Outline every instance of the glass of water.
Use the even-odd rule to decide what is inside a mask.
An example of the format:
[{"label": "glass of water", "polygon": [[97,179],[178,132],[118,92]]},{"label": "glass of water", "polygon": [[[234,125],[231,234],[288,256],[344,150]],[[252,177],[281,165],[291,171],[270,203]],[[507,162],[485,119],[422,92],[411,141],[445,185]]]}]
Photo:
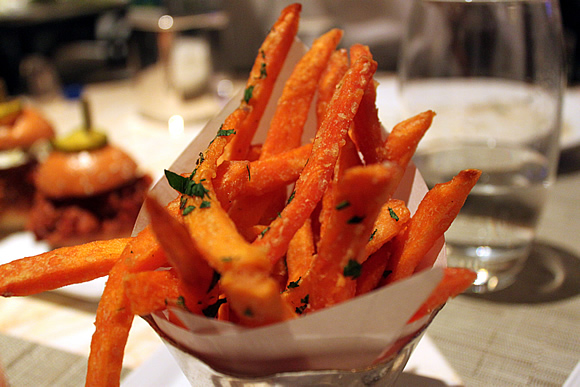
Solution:
[{"label": "glass of water", "polygon": [[479,274],[470,291],[479,293],[502,289],[512,284],[530,252],[537,222],[546,198],[547,190],[554,181],[559,153],[559,135],[561,123],[562,98],[565,85],[563,42],[559,4],[556,0],[415,0],[409,14],[398,70],[399,90],[403,112],[407,117],[429,109],[437,112],[433,124],[421,142],[414,160],[429,186],[449,180],[462,169],[479,168],[483,173],[456,220],[446,234],[448,265],[472,268]]}]

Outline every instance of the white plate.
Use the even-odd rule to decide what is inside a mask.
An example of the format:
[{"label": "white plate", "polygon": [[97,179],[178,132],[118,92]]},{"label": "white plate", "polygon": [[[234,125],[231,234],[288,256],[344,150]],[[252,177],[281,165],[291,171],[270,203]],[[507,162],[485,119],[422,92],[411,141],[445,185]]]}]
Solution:
[{"label": "white plate", "polygon": [[[4,264],[20,258],[37,255],[50,250],[49,246],[44,242],[40,241],[36,241],[34,235],[30,232],[23,231],[12,234],[0,240],[0,264]],[[54,291],[79,299],[92,302],[98,302],[103,292],[106,281],[106,277],[102,277],[88,282],[66,286]]]}]

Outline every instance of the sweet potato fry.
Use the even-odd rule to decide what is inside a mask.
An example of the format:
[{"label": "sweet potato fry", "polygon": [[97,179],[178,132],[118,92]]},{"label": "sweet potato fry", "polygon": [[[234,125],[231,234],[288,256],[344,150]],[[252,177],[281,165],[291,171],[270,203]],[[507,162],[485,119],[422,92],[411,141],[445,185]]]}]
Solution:
[{"label": "sweet potato fry", "polygon": [[356,291],[356,278],[360,275],[360,271],[363,249],[380,209],[397,187],[392,183],[402,171],[396,164],[387,164],[375,164],[363,167],[354,167],[346,171],[336,186],[335,206],[330,218],[325,234],[320,242],[318,252],[307,274],[299,281],[298,286],[287,290],[284,294],[285,299],[296,308],[300,308],[305,296],[309,294],[308,311],[315,311],[352,298]]},{"label": "sweet potato fry", "polygon": [[241,108],[247,113],[243,120],[237,125],[227,129],[235,129],[236,135],[228,146],[224,156],[224,160],[238,160],[245,159],[250,147],[251,142],[271,94],[275,82],[297,33],[301,8],[301,4],[291,4],[284,9],[266,37],[261,46],[250,73],[246,86]]},{"label": "sweet potato fry", "polygon": [[411,275],[424,256],[449,227],[459,212],[471,190],[481,175],[481,171],[474,169],[460,171],[450,182],[435,185],[425,196],[419,205],[416,212],[408,223],[407,228],[394,239],[394,250],[388,266],[391,273],[386,279],[386,283],[391,283]]},{"label": "sweet potato fry", "polygon": [[[272,213],[274,210],[274,214],[269,216],[268,224],[283,208],[287,198],[286,189],[280,188],[272,192],[260,195],[243,196],[234,201],[229,209],[228,214],[236,226],[241,235],[249,242],[253,242],[266,226],[263,226],[261,219],[268,217],[266,213]],[[263,228],[257,235],[255,231],[258,228]]]},{"label": "sweet potato fry", "polygon": [[131,238],[120,238],[109,240],[91,242],[82,245],[60,248],[35,256],[23,258],[0,266],[0,294],[5,297],[30,295],[56,289],[63,286],[87,281],[107,275]]},{"label": "sweet potato fry", "polygon": [[259,270],[268,271],[271,266],[266,259],[266,252],[264,248],[253,246],[237,231],[236,226],[228,215],[211,194],[213,190],[210,182],[205,182],[209,194],[203,198],[197,197],[188,197],[185,208],[194,207],[192,211],[184,215],[183,219],[196,246],[212,268],[223,274],[237,265],[251,266]]},{"label": "sweet potato fry", "polygon": [[202,301],[210,290],[214,280],[214,271],[200,254],[192,239],[186,226],[181,223],[174,217],[154,199],[149,196],[145,200],[145,204],[150,217],[150,224],[160,244],[164,251],[171,266],[175,268],[178,276],[183,282],[191,296],[195,298],[193,301],[197,304],[202,304]]},{"label": "sweet potato fry", "polygon": [[229,208],[230,202],[241,195],[256,196],[262,195],[283,187],[297,180],[300,173],[305,166],[312,149],[312,144],[305,145],[271,157],[267,159],[250,162],[244,160],[236,161],[224,161],[218,168],[214,183],[217,198],[225,209]]},{"label": "sweet potato fry", "polygon": [[286,303],[282,302],[279,285],[277,281],[271,277],[266,272],[249,270],[240,270],[234,270],[224,273],[220,279],[221,287],[224,291],[226,295],[231,309],[235,312],[240,324],[247,326],[261,326],[286,320],[296,317],[294,313]]},{"label": "sweet potato fry", "polygon": [[289,245],[286,257],[287,271],[288,273],[287,286],[292,286],[291,283],[297,283],[301,277],[305,276],[310,267],[315,253],[314,237],[310,218],[307,219],[304,224],[296,233],[290,242]]},{"label": "sweet potato fry", "polygon": [[207,314],[208,307],[215,303],[219,295],[217,287],[207,293],[201,302],[197,299],[196,295],[189,292],[189,286],[179,279],[175,269],[168,270],[146,271],[126,274],[124,281],[125,294],[130,303],[131,313],[142,316],[166,309],[168,306],[172,306],[184,309],[191,313],[202,314]]},{"label": "sweet potato fry", "polygon": [[250,162],[258,160],[260,157],[262,146],[262,144],[251,144],[248,153],[246,157],[247,161],[251,161]]},{"label": "sweet potato fry", "polygon": [[119,386],[124,350],[134,316],[130,307],[130,303],[125,294],[124,279],[126,274],[147,270],[154,270],[166,262],[165,256],[158,244],[149,226],[128,242],[119,259],[112,268],[97,310],[97,314],[95,323],[96,329],[92,338],[87,373],[86,386]]},{"label": "sweet potato fry", "polygon": [[316,104],[317,125],[320,126],[325,116],[327,107],[335,91],[337,86],[349,67],[349,61],[346,49],[338,49],[332,53],[328,63],[320,78],[318,86],[318,96]]},{"label": "sweet potato fry", "polygon": [[310,215],[320,200],[330,181],[341,145],[351,124],[365,89],[376,70],[377,63],[366,57],[356,62],[343,78],[341,86],[337,91],[328,108],[327,116],[316,135],[311,156],[298,181],[290,202],[284,209],[280,218],[276,218],[271,224],[268,231],[263,237],[256,240],[254,244],[267,247],[268,256],[272,264],[282,257],[285,253],[292,237]]},{"label": "sweet potato fry", "polygon": [[375,253],[379,248],[398,234],[405,226],[410,218],[410,212],[403,201],[395,199],[391,199],[382,207],[376,221],[368,243],[365,247],[365,251],[364,255],[369,256]]},{"label": "sweet potato fry", "polygon": [[300,146],[302,137],[303,128],[321,75],[325,68],[332,53],[335,49],[343,35],[342,31],[338,29],[333,29],[316,39],[308,51],[295,66],[292,73],[286,82],[268,131],[267,136],[262,148],[260,158],[265,160],[269,157]]},{"label": "sweet potato fry", "polygon": [[333,211],[335,204],[335,186],[342,177],[346,170],[352,167],[363,165],[355,145],[351,139],[347,136],[345,139],[345,145],[341,148],[338,160],[335,166],[333,178],[327,189],[323,195],[321,209],[319,216],[320,228],[320,238],[322,238],[329,220],[330,215]]},{"label": "sweet potato fry", "polygon": [[448,267],[444,269],[444,275],[441,281],[433,291],[429,297],[416,312],[409,322],[413,322],[430,313],[447,302],[448,299],[455,297],[467,289],[475,280],[477,276],[471,269]]},{"label": "sweet potato fry", "polygon": [[180,295],[178,281],[177,277],[173,275],[170,271],[165,270],[161,271],[150,271],[127,274],[124,279],[124,284],[125,294],[129,302],[130,309],[133,314],[142,316],[165,309],[170,303],[176,303]]},{"label": "sweet potato fry", "polygon": [[391,245],[387,242],[365,260],[362,264],[360,276],[356,280],[356,295],[361,295],[369,292],[378,287],[382,280],[388,273],[385,272],[387,264],[391,254]]},{"label": "sweet potato fry", "polygon": [[382,160],[386,160],[397,163],[405,169],[416,150],[418,144],[430,126],[435,115],[434,111],[426,111],[399,123],[394,127],[388,136],[381,151],[382,156]]},{"label": "sweet potato fry", "polygon": [[[378,110],[376,106],[376,82],[370,82],[366,89],[359,108],[355,117],[351,136],[357,147],[363,156],[365,163],[369,164],[379,162],[381,159],[379,153],[382,140],[382,133],[381,124],[378,115]],[[362,56],[372,56],[368,47],[360,44],[355,44],[349,49],[352,63]]]}]

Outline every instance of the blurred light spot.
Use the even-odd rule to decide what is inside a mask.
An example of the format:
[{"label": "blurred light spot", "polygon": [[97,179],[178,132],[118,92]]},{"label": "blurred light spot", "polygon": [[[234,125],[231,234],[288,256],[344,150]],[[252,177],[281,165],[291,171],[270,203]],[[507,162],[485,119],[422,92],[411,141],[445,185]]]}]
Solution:
[{"label": "blurred light spot", "polygon": [[474,280],[474,285],[481,285],[486,283],[488,279],[489,275],[488,271],[484,269],[481,269],[477,271],[477,276],[475,282]]},{"label": "blurred light spot", "polygon": [[169,132],[172,137],[178,137],[182,135],[184,131],[184,120],[182,116],[178,115],[174,115],[169,118],[168,123],[168,128]]},{"label": "blurred light spot", "polygon": [[163,30],[167,30],[171,28],[173,26],[174,22],[173,18],[169,15],[162,15],[158,20],[158,27]]},{"label": "blurred light spot", "polygon": [[218,82],[217,87],[217,93],[220,98],[229,98],[232,96],[234,87],[232,82],[228,79],[223,79]]},{"label": "blurred light spot", "polygon": [[479,257],[487,257],[491,256],[492,252],[492,249],[488,246],[478,246],[476,250],[476,255]]}]

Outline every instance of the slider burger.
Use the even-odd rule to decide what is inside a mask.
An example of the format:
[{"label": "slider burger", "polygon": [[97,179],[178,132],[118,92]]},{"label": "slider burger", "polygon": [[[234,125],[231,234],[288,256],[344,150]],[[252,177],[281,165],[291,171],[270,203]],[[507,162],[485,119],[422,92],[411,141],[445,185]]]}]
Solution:
[{"label": "slider burger", "polygon": [[85,127],[75,131],[64,137],[59,137],[52,141],[53,150],[39,166],[34,175],[34,182],[36,190],[34,206],[29,217],[28,229],[33,232],[38,240],[45,240],[52,248],[85,243],[90,241],[129,236],[152,180],[150,176],[139,173],[137,163],[125,152],[109,143],[105,134],[90,128],[90,120],[85,118]]},{"label": "slider burger", "polygon": [[0,97],[0,236],[12,232],[24,229],[29,211],[33,201],[34,189],[32,178],[32,172],[37,164],[37,151],[42,143],[54,136],[54,131],[50,123],[37,111],[30,107],[25,107],[20,99],[5,100],[3,93]]}]

